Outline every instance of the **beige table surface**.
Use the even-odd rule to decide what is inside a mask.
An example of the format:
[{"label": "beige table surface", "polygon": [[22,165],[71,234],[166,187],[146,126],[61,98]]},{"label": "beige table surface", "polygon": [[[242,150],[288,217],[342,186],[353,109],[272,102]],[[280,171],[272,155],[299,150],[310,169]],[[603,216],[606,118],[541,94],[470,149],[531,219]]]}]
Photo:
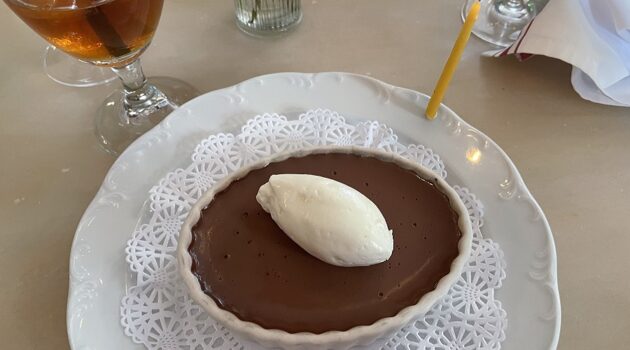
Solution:
[{"label": "beige table surface", "polygon": [[[570,85],[570,66],[543,56],[521,63],[512,58],[497,60],[478,56],[489,46],[473,38],[448,93],[446,103],[477,128],[489,135],[511,156],[552,225],[559,255],[559,279],[563,316],[559,349],[627,349],[630,343],[630,230],[627,224],[630,208],[630,109],[602,106],[581,100]],[[0,287],[0,349],[68,349],[65,318],[69,252],[76,225],[114,159],[100,150],[93,135],[93,111],[114,85],[91,88],[67,88],[48,79],[42,71],[42,53],[46,44],[4,6],[0,6]],[[459,12],[462,0],[367,1],[363,0],[304,0],[305,19],[296,32],[279,40],[267,41],[249,38],[238,31],[232,21],[232,2],[203,0],[168,0],[153,44],[144,55],[145,71],[150,74],[168,75],[184,79],[204,91],[218,89],[260,74],[287,71],[345,71],[370,75],[395,85],[430,93],[460,25]]]}]

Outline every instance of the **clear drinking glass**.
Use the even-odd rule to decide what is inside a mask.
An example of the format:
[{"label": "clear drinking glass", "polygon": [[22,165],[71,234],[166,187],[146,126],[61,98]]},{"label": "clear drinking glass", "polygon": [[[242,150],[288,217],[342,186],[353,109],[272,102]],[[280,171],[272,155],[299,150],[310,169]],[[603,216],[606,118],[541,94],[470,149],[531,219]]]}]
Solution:
[{"label": "clear drinking glass", "polygon": [[301,0],[234,0],[236,11],[236,22],[239,28],[248,34],[256,36],[272,36],[286,32],[296,27],[302,21],[302,11]]},{"label": "clear drinking glass", "polygon": [[[509,46],[517,39],[521,31],[542,8],[548,0],[480,0],[481,7],[478,18],[473,29],[473,34],[488,42],[498,46]],[[470,8],[474,2],[479,0],[466,0],[462,10],[462,17],[464,20]]]},{"label": "clear drinking glass", "polygon": [[188,84],[172,78],[162,78],[146,79],[141,67],[139,57],[150,43],[159,22],[164,0],[3,0],[7,5],[29,26],[52,45],[78,59],[103,67],[110,67],[121,80],[123,88],[111,94],[99,108],[96,118],[96,133],[100,143],[106,151],[112,154],[118,154],[136,138],[157,124],[178,106],[196,96],[198,92]]},{"label": "clear drinking glass", "polygon": [[88,87],[100,85],[111,82],[118,77],[109,69],[104,67],[99,67],[86,62],[81,61],[67,54],[51,45],[49,45],[45,50],[43,61],[43,67],[47,76],[54,81],[63,85],[74,87]]}]

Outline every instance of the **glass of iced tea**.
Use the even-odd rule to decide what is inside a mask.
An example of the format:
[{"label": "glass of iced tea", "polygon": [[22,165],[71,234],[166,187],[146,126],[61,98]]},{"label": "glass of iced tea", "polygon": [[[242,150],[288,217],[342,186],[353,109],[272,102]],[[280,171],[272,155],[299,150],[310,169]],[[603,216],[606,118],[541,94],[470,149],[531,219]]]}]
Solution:
[{"label": "glass of iced tea", "polygon": [[136,138],[157,124],[177,106],[196,96],[198,92],[187,83],[171,78],[146,78],[140,64],[139,57],[151,42],[160,19],[164,0],[4,0],[7,5],[27,24],[43,38],[59,49],[79,59],[99,66],[110,67],[121,80],[123,88],[111,94],[100,107],[96,117],[96,133],[100,143],[105,150],[113,154],[118,154],[123,150]]}]

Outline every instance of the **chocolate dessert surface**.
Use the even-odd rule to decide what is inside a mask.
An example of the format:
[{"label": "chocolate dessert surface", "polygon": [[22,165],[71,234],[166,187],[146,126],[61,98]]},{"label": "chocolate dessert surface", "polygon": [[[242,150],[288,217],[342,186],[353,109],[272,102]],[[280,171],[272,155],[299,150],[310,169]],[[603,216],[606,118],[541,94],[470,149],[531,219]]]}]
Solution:
[{"label": "chocolate dessert surface", "polygon": [[[343,331],[359,325],[369,325],[382,318],[393,316],[406,307],[417,303],[423,295],[433,290],[440,279],[449,273],[453,261],[459,253],[458,244],[462,234],[458,225],[458,214],[451,208],[448,197],[435,184],[434,179],[423,179],[413,172],[400,167],[394,163],[350,154],[331,153],[310,155],[300,158],[289,158],[252,171],[243,178],[233,182],[224,190],[216,195],[192,230],[192,241],[188,249],[193,261],[192,271],[199,281],[202,289],[222,308],[231,312],[244,321],[249,321],[268,329],[280,329],[291,333],[304,332],[321,333],[333,330]],[[260,206],[255,197],[259,187],[269,180],[272,174],[299,173],[323,176],[342,182],[360,191],[379,207],[394,235],[394,251],[389,261],[366,267],[341,267],[330,265],[310,255],[291,240]]]}]

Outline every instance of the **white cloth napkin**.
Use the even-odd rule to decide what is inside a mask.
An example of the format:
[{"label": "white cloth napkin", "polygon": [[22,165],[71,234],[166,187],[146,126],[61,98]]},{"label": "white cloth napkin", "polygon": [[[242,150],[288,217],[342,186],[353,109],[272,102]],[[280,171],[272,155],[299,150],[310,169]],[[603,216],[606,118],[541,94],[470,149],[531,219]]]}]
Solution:
[{"label": "white cloth napkin", "polygon": [[626,0],[610,0],[609,5],[611,8],[615,27],[617,34],[625,40],[630,42],[630,1]]},{"label": "white cloth napkin", "polygon": [[557,58],[573,65],[572,82],[574,88],[582,98],[598,103],[621,106],[630,106],[630,0],[551,0],[540,14],[524,28],[518,40],[508,48],[486,53],[487,56],[497,57],[514,54],[521,60],[535,54]]}]

